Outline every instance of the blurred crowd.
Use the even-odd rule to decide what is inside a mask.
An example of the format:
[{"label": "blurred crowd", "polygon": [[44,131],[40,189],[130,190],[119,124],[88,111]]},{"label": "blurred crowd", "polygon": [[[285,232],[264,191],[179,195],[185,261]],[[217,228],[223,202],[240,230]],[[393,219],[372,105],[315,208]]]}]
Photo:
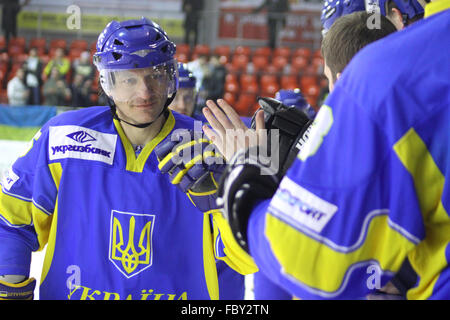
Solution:
[{"label": "blurred crowd", "polygon": [[56,48],[53,57],[45,64],[38,55],[37,48],[30,48],[28,56],[19,69],[17,69],[14,77],[7,82],[7,91],[8,103],[13,106],[26,105],[42,105],[84,107],[93,105],[96,99],[92,99],[92,95],[97,93],[93,87],[95,75],[95,70],[91,60],[91,55],[89,51],[83,51],[78,58],[71,61],[65,53],[64,48]]}]

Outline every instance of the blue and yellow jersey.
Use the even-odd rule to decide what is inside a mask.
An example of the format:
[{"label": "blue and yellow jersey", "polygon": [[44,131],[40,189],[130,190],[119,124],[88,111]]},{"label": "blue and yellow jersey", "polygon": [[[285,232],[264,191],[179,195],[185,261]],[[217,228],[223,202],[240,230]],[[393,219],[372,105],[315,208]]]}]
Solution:
[{"label": "blue and yellow jersey", "polygon": [[417,276],[417,282],[407,292],[407,299],[450,299],[450,87],[448,46],[450,42],[450,10],[432,16],[363,49],[349,64],[315,119],[310,137],[272,199],[259,203],[252,213],[249,224],[249,247],[257,265],[276,282],[298,297],[309,299],[336,299],[361,298],[385,285],[398,271],[404,260],[408,259]]},{"label": "blue and yellow jersey", "polygon": [[[226,243],[227,231],[219,233],[211,215],[201,213],[179,189],[170,183],[168,177],[160,173],[153,148],[175,130],[181,128],[193,129],[193,119],[170,112],[159,134],[144,147],[137,157],[132,146],[117,121],[113,120],[108,107],[92,107],[77,111],[69,111],[50,120],[33,139],[29,151],[15,162],[3,180],[0,198],[0,274],[29,274],[30,254],[47,246],[40,287],[40,299],[150,299],[159,300],[238,298],[243,296],[243,277],[223,265],[216,269],[216,260],[229,261],[236,249],[229,250]],[[239,265],[239,261],[233,260],[237,271],[245,272]],[[228,287],[222,291],[218,284],[227,282]],[[227,280],[220,279],[221,273]]]}]

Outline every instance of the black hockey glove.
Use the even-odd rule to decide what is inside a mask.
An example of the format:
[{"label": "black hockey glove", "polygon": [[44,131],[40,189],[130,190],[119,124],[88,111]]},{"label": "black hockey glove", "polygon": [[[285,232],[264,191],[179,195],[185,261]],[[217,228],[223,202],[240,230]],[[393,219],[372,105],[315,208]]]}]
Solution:
[{"label": "black hockey glove", "polygon": [[249,254],[249,250],[247,240],[247,230],[248,220],[252,210],[257,201],[270,198],[272,197],[278,187],[279,181],[275,173],[272,169],[261,162],[259,155],[265,153],[260,151],[260,147],[253,147],[246,150],[243,150],[234,155],[222,176],[219,185],[217,202],[220,207],[223,207],[222,212],[223,216],[228,221],[231,230],[238,244]]},{"label": "black hockey glove", "polygon": [[[278,165],[279,169],[277,175],[280,180],[285,174],[288,169],[292,164],[301,148],[304,144],[308,137],[309,129],[313,121],[306,113],[293,106],[287,106],[275,99],[266,97],[258,97],[258,103],[262,107],[253,115],[251,127],[255,130],[255,117],[257,112],[262,109],[264,112],[265,127],[268,131],[267,144],[267,149],[269,152],[278,150]],[[271,135],[274,133],[273,129],[278,129],[279,134],[278,141],[278,147],[272,147],[271,143],[272,141]],[[275,155],[270,154],[273,160]]]}]

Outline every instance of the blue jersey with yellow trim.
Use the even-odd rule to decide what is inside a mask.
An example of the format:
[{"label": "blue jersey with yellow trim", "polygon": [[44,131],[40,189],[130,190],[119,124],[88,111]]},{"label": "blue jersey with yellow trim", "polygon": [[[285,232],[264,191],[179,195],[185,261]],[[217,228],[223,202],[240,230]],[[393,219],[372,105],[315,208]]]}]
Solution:
[{"label": "blue jersey with yellow trim", "polygon": [[215,239],[211,216],[200,212],[178,188],[170,183],[168,177],[160,173],[153,148],[175,130],[181,128],[193,129],[194,119],[170,112],[159,134],[145,146],[137,157],[119,123],[113,119],[108,107],[92,107],[77,111],[69,111],[49,121],[33,140],[29,151],[15,162],[3,181],[0,197],[0,274],[29,274],[30,252],[47,246],[40,288],[40,299],[141,299],[145,300],[210,299],[243,299],[244,278],[223,264],[216,268],[215,242],[222,239]]},{"label": "blue jersey with yellow trim", "polygon": [[315,119],[309,139],[282,181],[273,198],[259,203],[252,213],[249,224],[249,247],[256,264],[273,280],[300,298],[323,299],[361,298],[385,285],[399,269],[404,259],[408,259],[417,275],[417,282],[406,293],[407,299],[450,299],[450,293],[450,77],[450,58],[448,51],[450,40],[450,10],[428,18],[368,46],[358,53],[346,69]]}]

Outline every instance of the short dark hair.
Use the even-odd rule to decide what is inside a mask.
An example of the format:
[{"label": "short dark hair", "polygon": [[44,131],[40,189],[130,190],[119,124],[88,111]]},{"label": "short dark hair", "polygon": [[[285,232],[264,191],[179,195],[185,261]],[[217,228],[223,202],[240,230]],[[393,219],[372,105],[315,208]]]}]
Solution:
[{"label": "short dark hair", "polygon": [[332,73],[333,81],[336,81],[336,77],[337,73],[341,73],[356,53],[365,46],[390,34],[397,31],[394,25],[383,15],[379,15],[380,21],[380,27],[371,29],[367,26],[367,22],[373,13],[368,13],[364,11],[360,11],[339,17],[333,24],[325,36],[322,42],[322,54],[328,67]]}]

